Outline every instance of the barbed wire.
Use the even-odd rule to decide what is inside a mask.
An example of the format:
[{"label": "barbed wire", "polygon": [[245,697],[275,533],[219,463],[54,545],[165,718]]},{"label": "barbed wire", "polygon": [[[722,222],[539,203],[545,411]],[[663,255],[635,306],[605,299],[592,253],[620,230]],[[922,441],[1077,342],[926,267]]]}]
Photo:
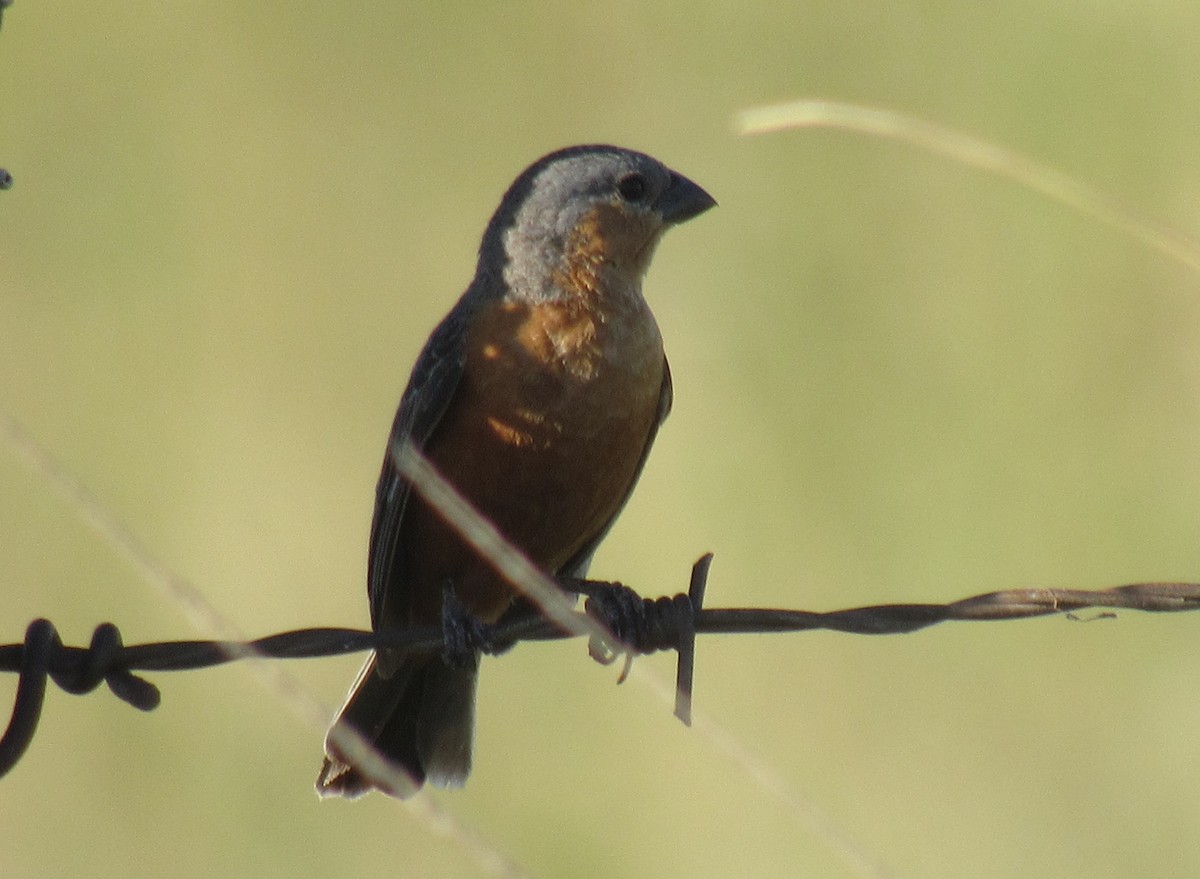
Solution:
[{"label": "barbed wire", "polygon": [[160,703],[160,689],[134,671],[181,671],[212,667],[251,655],[279,659],[328,657],[386,647],[410,650],[480,650],[497,656],[520,642],[566,639],[589,634],[589,654],[601,664],[667,649],[678,653],[675,715],[690,723],[695,637],[701,634],[763,634],[823,630],[862,635],[908,634],[947,621],[984,622],[1073,613],[1087,609],[1175,612],[1200,610],[1200,583],[1170,582],[1138,583],[1098,590],[1056,589],[1017,589],[980,594],[944,604],[926,603],[884,604],[824,612],[765,608],[703,608],[703,601],[712,554],[706,554],[694,564],[688,593],[646,599],[625,584],[605,581],[562,580],[568,602],[572,594],[586,597],[583,612],[576,611],[568,628],[525,604],[492,626],[449,615],[442,626],[422,626],[374,632],[343,628],[311,628],[280,633],[245,642],[194,640],[124,645],[118,626],[108,622],[96,627],[88,647],[65,646],[50,620],[36,619],[27,628],[24,643],[0,645],[0,671],[19,673],[12,716],[0,741],[0,778],[13,768],[27,750],[39,723],[48,680],[72,694],[86,694],[105,683],[116,697],[141,710],[150,711]]}]

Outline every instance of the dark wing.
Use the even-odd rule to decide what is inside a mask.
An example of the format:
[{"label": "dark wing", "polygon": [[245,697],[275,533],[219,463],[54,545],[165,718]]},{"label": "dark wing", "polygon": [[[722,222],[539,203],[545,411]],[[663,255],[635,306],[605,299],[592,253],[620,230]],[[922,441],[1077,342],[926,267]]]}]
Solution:
[{"label": "dark wing", "polygon": [[581,578],[585,576],[595,551],[610,529],[626,503],[639,478],[657,434],[658,429],[670,412],[673,400],[673,386],[668,362],[664,355],[663,368],[663,379],[660,391],[657,417],[649,432],[641,456],[625,494],[612,516],[560,570],[554,573],[563,576]]},{"label": "dark wing", "polygon": [[461,378],[464,367],[467,323],[479,301],[468,292],[431,334],[414,367],[394,420],[377,487],[368,558],[368,592],[373,626],[379,626],[390,584],[396,581],[399,576],[397,550],[402,522],[410,491],[410,484],[397,470],[390,451],[408,439],[419,448],[428,440],[447,409]]}]

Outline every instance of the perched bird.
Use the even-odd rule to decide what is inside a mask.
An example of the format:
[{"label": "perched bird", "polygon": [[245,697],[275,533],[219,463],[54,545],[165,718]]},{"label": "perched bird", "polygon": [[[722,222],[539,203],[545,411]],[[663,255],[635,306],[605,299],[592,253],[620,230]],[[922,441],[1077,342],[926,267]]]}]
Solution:
[{"label": "perched bird", "polygon": [[[416,362],[392,428],[388,449],[408,440],[527,557],[549,574],[580,578],[633,488],[657,432],[672,405],[672,386],[659,328],[642,294],[642,280],[663,231],[716,205],[701,187],[645,154],[610,146],[587,145],[559,150],[533,163],[510,187],[484,232],[474,278],[455,306],[433,332]],[[352,725],[419,787],[425,780],[444,787],[463,785],[471,767],[478,658],[380,649],[364,666],[335,722]],[[515,601],[515,590],[427,505],[401,474],[386,455],[377,489],[368,563],[368,592],[374,629],[441,623],[444,596],[450,591],[469,615],[485,623],[496,622]],[[327,739],[316,790],[322,795],[360,796],[376,786]]]}]

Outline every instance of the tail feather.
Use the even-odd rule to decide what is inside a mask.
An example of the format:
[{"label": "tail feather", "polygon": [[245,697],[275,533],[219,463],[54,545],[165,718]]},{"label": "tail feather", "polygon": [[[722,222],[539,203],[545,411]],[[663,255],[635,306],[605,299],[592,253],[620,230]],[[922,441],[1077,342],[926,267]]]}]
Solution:
[{"label": "tail feather", "polygon": [[350,762],[331,740],[332,730],[325,743],[326,757],[316,783],[317,792],[322,796],[360,797],[375,788],[400,798],[418,790],[427,778],[433,784],[444,787],[462,786],[470,772],[474,721],[474,701],[479,659],[462,667],[449,666],[439,655],[406,656],[389,677],[380,676],[374,654],[364,666],[333,726],[346,723],[374,744],[380,755],[411,779],[412,787],[403,791],[383,787]]},{"label": "tail feather", "polygon": [[439,657],[429,662],[424,668],[422,694],[416,729],[416,751],[421,768],[430,783],[441,788],[456,788],[464,785],[471,769],[473,746],[475,701],[479,656],[476,652],[470,665],[460,667],[448,664]]}]

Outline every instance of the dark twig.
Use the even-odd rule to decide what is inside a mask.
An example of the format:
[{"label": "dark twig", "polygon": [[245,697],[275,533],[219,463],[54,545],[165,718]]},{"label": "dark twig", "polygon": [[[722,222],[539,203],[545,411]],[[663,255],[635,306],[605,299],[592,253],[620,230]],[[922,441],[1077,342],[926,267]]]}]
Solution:
[{"label": "dark twig", "polygon": [[[0,168],[0,190],[6,190],[11,188],[13,181],[12,175],[5,168]],[[6,9],[11,5],[12,0],[0,0],[0,26],[2,26],[3,14]],[[4,774],[0,771],[0,775]]]},{"label": "dark twig", "polygon": [[[1168,612],[1200,610],[1200,584],[1167,582],[1135,584],[1096,591],[1040,589],[1011,590],[980,595],[945,604],[890,604],[821,613],[778,609],[703,609],[703,596],[711,554],[695,564],[688,594],[647,600],[622,584],[587,581],[565,581],[566,590],[587,596],[586,614],[614,635],[619,644],[590,644],[592,655],[602,661],[666,649],[678,651],[676,716],[689,723],[695,635],[719,633],[776,633],[823,629],[854,634],[905,634],[945,621],[988,621],[1020,619],[1097,608]],[[290,659],[340,655],[381,647],[430,650],[445,648],[444,630],[431,626],[375,633],[339,628],[319,628],[280,633],[249,642],[186,641],[123,645],[119,631],[112,623],[98,626],[88,647],[66,647],[51,622],[37,619],[28,627],[24,643],[0,646],[0,670],[20,673],[12,717],[0,742],[0,777],[13,767],[27,749],[38,726],[48,678],[69,693],[88,693],[104,682],[117,697],[142,710],[151,710],[160,702],[158,689],[133,671],[176,671],[210,667],[252,655]],[[562,639],[586,630],[582,625],[572,632],[528,609],[490,626],[479,625],[475,637],[489,652],[500,653],[519,641]]]}]

